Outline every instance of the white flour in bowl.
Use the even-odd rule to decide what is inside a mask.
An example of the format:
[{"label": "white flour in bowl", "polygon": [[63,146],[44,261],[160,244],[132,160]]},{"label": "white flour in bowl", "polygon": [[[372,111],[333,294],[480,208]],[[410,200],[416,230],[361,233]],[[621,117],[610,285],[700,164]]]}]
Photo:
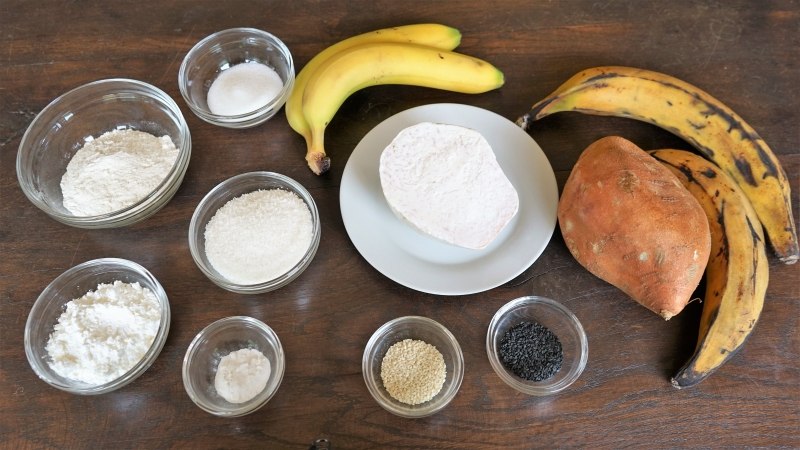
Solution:
[{"label": "white flour in bowl", "polygon": [[149,133],[128,129],[110,131],[88,142],[73,155],[61,180],[61,186],[64,207],[75,216],[91,216],[110,213],[132,205],[140,201],[156,189],[167,176],[178,158],[179,152],[169,136],[157,137]]}]

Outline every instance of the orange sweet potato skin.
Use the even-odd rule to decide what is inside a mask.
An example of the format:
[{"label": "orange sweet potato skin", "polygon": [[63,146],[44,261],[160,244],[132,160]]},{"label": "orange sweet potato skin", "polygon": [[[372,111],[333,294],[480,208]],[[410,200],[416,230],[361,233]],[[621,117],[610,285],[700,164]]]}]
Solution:
[{"label": "orange sweet potato skin", "polygon": [[698,202],[681,184],[674,175],[632,142],[613,135],[594,142],[579,157],[565,185],[558,207],[558,219],[561,231],[568,248],[577,261],[593,274],[620,289],[639,303],[667,319],[682,311],[700,282],[708,260],[711,242],[707,217]]}]

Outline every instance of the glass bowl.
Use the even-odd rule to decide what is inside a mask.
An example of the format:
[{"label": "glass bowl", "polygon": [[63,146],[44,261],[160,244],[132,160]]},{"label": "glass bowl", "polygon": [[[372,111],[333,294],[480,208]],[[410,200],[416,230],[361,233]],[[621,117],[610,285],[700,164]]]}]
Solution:
[{"label": "glass bowl", "polygon": [[[75,394],[89,395],[102,394],[116,390],[132,382],[149,368],[162,350],[170,328],[170,307],[167,295],[160,284],[151,273],[141,266],[128,260],[112,258],[104,258],[85,262],[69,269],[52,281],[37,298],[28,316],[25,328],[24,345],[27,358],[31,367],[38,377],[53,387]],[[140,361],[128,371],[115,380],[99,385],[93,385],[63,377],[52,370],[49,364],[51,359],[45,347],[54,327],[68,302],[81,297],[102,283],[112,283],[117,280],[127,283],[138,282],[141,286],[149,289],[156,297],[161,307],[161,318],[157,333],[149,349]]]},{"label": "glass bowl", "polygon": [[[464,363],[462,350],[456,339],[448,329],[432,319],[418,316],[405,316],[389,321],[376,330],[367,343],[362,359],[362,371],[366,385],[370,393],[381,407],[398,416],[408,418],[419,418],[429,416],[441,410],[454,398],[462,383],[464,372]],[[398,401],[387,392],[381,378],[381,365],[386,352],[392,345],[406,339],[414,339],[423,341],[436,347],[444,358],[447,373],[444,384],[439,392],[429,401],[416,405],[411,405]]]},{"label": "glass bowl", "polygon": [[[215,125],[231,128],[247,128],[261,124],[271,118],[284,105],[292,90],[295,75],[293,61],[290,51],[282,41],[270,33],[252,28],[234,28],[217,32],[199,41],[186,55],[179,70],[178,81],[181,94],[189,107],[202,120]],[[264,64],[277,72],[283,82],[283,86],[278,95],[261,108],[247,113],[229,116],[215,114],[210,111],[207,100],[208,91],[215,79],[224,71],[238,64],[252,62]]]},{"label": "glass bowl", "polygon": [[[528,296],[513,300],[502,307],[496,312],[489,325],[486,340],[486,349],[491,366],[500,378],[511,387],[528,395],[543,396],[554,394],[565,389],[578,379],[585,367],[588,359],[588,340],[581,324],[575,315],[561,304],[551,299],[537,296]],[[562,346],[563,360],[560,370],[550,378],[537,382],[529,381],[517,376],[503,364],[498,353],[499,342],[507,331],[512,327],[523,321],[536,322],[547,328],[557,336]]]},{"label": "glass bowl", "polygon": [[[321,230],[320,220],[316,204],[308,191],[295,180],[277,173],[260,171],[241,174],[228,179],[217,185],[200,201],[193,214],[190,224],[188,236],[191,255],[199,268],[212,282],[225,289],[233,292],[247,294],[263,293],[283,287],[295,279],[309,266],[315,255],[319,245]],[[303,200],[311,213],[312,227],[312,238],[309,246],[301,260],[285,273],[271,280],[262,283],[247,285],[234,282],[229,280],[215,269],[206,256],[204,235],[206,226],[218,209],[234,198],[261,189],[282,189],[294,193]]]},{"label": "glass bowl", "polygon": [[[191,151],[191,139],[188,127],[177,104],[164,92],[150,84],[128,79],[107,79],[86,84],[70,91],[55,99],[35,117],[21,140],[16,165],[18,180],[23,192],[34,205],[59,222],[79,228],[111,228],[129,225],[148,218],[166,204],[179,188],[189,163]],[[60,182],[72,157],[89,140],[111,130],[131,129],[149,133],[158,137],[166,135],[170,137],[179,152],[176,162],[163,181],[145,198],[125,208],[105,214],[90,216],[75,216],[64,207]]]},{"label": "glass bowl", "polygon": [[[276,393],[283,378],[285,367],[285,355],[279,338],[271,328],[259,320],[245,316],[232,316],[215,321],[198,333],[188,347],[183,361],[182,376],[185,390],[194,403],[206,412],[223,417],[237,417],[252,413],[266,404]],[[231,352],[247,348],[259,350],[270,362],[270,375],[265,387],[260,393],[247,402],[235,404],[227,401],[217,393],[214,387],[214,381],[220,360]]]}]

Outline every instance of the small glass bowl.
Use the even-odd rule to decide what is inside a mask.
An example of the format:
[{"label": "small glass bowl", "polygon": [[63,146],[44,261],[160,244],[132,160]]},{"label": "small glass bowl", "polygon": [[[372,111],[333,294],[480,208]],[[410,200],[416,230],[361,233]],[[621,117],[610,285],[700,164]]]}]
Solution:
[{"label": "small glass bowl", "polygon": [[[178,81],[181,94],[192,111],[201,119],[212,124],[229,128],[247,128],[259,125],[271,118],[284,105],[292,90],[295,75],[293,61],[290,51],[282,41],[270,33],[252,28],[234,28],[217,32],[199,41],[186,55],[179,70]],[[210,87],[215,79],[224,71],[238,64],[252,62],[261,63],[275,70],[283,82],[283,87],[279,94],[267,104],[257,110],[239,115],[227,116],[214,114],[208,109],[207,96]]]},{"label": "small glass bowl", "polygon": [[[282,381],[285,368],[285,355],[279,338],[271,328],[259,320],[245,316],[232,316],[215,321],[198,333],[188,347],[183,361],[182,376],[185,390],[194,403],[206,412],[223,417],[238,417],[254,412],[266,404],[276,393]],[[229,353],[245,348],[251,348],[260,351],[270,362],[270,376],[263,391],[247,402],[236,404],[228,402],[217,393],[214,387],[214,381],[220,360]]]},{"label": "small glass bowl", "polygon": [[[581,324],[575,315],[561,304],[551,299],[537,296],[528,296],[513,300],[499,309],[490,322],[486,339],[486,349],[491,366],[501,379],[511,387],[525,394],[537,396],[546,396],[562,391],[572,384],[582,374],[588,359],[588,340]],[[536,322],[547,328],[557,336],[562,346],[564,360],[561,369],[551,378],[538,382],[529,381],[517,376],[502,363],[498,353],[499,342],[510,328],[523,321]]]},{"label": "small glass bowl", "polygon": [[[55,99],[35,117],[21,140],[16,165],[18,180],[23,192],[34,205],[59,222],[79,228],[111,228],[129,225],[148,218],[166,204],[178,190],[188,166],[191,153],[191,139],[188,127],[177,104],[164,92],[150,84],[128,79],[107,79],[86,84],[70,91]],[[92,216],[75,216],[64,207],[60,182],[73,155],[91,138],[116,129],[131,129],[150,133],[157,137],[168,135],[179,151],[175,164],[160,185],[146,197],[133,205],[110,213]]]},{"label": "small glass bowl", "polygon": [[[246,294],[256,294],[275,290],[286,285],[295,279],[309,266],[315,255],[320,242],[321,228],[319,214],[315,203],[309,192],[296,181],[283,175],[271,172],[260,171],[241,174],[228,179],[217,185],[203,198],[194,211],[190,224],[188,236],[191,255],[199,268],[212,282],[229,291]],[[213,267],[206,256],[205,245],[205,233],[206,225],[221,207],[231,200],[242,195],[261,189],[281,189],[295,193],[305,202],[311,214],[312,224],[312,240],[303,258],[287,272],[271,280],[262,283],[250,285],[238,284],[227,279]]]},{"label": "small glass bowl", "polygon": [[[454,398],[460,387],[464,376],[464,363],[462,350],[456,339],[448,329],[432,319],[418,316],[405,316],[389,321],[376,330],[366,345],[362,360],[362,371],[366,385],[370,393],[381,407],[398,416],[406,418],[419,418],[429,416],[441,410]],[[447,371],[445,381],[439,393],[429,401],[416,405],[408,405],[393,398],[384,387],[381,377],[381,367],[384,356],[392,345],[406,339],[414,339],[423,341],[436,347],[443,356]]]},{"label": "small glass bowl", "polygon": [[[149,368],[162,350],[170,328],[170,307],[167,295],[160,284],[151,273],[141,266],[128,260],[112,258],[104,258],[85,262],[69,269],[52,281],[37,298],[28,316],[25,328],[24,343],[26,355],[31,367],[38,377],[53,387],[75,394],[88,395],[102,394],[116,390],[132,382]],[[161,317],[159,327],[153,342],[143,358],[127,372],[115,380],[99,385],[92,385],[63,377],[52,370],[49,364],[51,360],[45,347],[61,314],[65,311],[65,305],[72,300],[80,298],[88,292],[95,290],[100,283],[112,283],[117,280],[127,283],[137,282],[155,294],[161,307]]]}]

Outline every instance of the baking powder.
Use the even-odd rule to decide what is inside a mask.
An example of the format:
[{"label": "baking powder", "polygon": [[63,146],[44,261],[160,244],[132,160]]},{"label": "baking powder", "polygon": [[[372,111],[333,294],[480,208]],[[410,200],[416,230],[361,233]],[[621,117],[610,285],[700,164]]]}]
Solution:
[{"label": "baking powder", "polygon": [[269,361],[258,349],[244,348],[230,353],[222,358],[217,368],[214,383],[215,389],[220,396],[230,403],[244,403],[257,396],[265,388],[271,373],[271,366]]},{"label": "baking powder", "polygon": [[71,159],[61,180],[64,207],[76,216],[91,216],[109,213],[132,205],[140,201],[157,188],[169,173],[176,161],[179,153],[169,136],[157,137],[149,133],[128,129],[107,132],[95,139],[87,142]]},{"label": "baking powder", "polygon": [[95,385],[107,383],[119,377],[135,366],[144,356],[151,346],[158,331],[161,319],[161,307],[153,292],[137,283],[124,283],[116,280],[113,284],[99,284],[95,291],[90,291],[80,298],[68,302],[45,346],[51,360],[49,364],[54,371],[63,377]]},{"label": "baking powder", "polygon": [[313,226],[310,210],[303,200],[295,193],[280,189],[270,189],[250,192],[230,200],[217,211],[207,224],[204,232],[206,256],[213,268],[229,281],[244,285],[258,284],[274,279],[287,272],[303,258],[311,243]]}]

